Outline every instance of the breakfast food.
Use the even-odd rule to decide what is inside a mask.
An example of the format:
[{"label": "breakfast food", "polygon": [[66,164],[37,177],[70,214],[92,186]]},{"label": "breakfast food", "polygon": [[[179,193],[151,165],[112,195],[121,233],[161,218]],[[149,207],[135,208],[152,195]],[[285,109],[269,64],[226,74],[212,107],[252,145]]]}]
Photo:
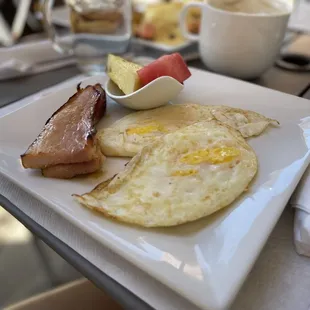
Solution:
[{"label": "breakfast food", "polygon": [[181,44],[185,42],[185,38],[182,36],[179,25],[179,20],[180,12],[184,4],[180,2],[170,2],[168,3],[152,4],[147,7],[136,33],[137,36],[148,40],[151,40],[169,45],[177,45]]},{"label": "breakfast food", "polygon": [[142,66],[126,60],[120,57],[116,56],[112,54],[109,54],[107,64],[107,73],[110,78],[125,94],[129,94],[135,91],[141,87],[141,83],[137,74],[137,71],[142,68]]},{"label": "breakfast food", "polygon": [[126,60],[120,57],[110,54],[108,56],[107,69],[107,73],[110,78],[126,95],[131,93],[146,85],[161,76],[169,76],[182,83],[191,76],[191,74],[181,55],[177,53],[163,56],[143,67],[142,66]]},{"label": "breakfast food", "polygon": [[103,159],[103,157],[99,150],[95,153],[94,158],[95,159],[93,159],[87,162],[76,163],[70,164],[59,164],[54,166],[50,166],[42,169],[42,175],[46,177],[55,178],[68,179],[78,175],[88,174],[97,171],[101,166]]},{"label": "breakfast food", "polygon": [[[227,206],[237,199],[248,187],[257,172],[258,166],[256,155],[245,139],[260,134],[271,124],[279,123],[256,112],[218,105],[182,104],[168,104],[159,108],[132,113],[120,119],[109,127],[103,128],[96,134],[95,126],[105,113],[106,107],[105,92],[99,83],[82,89],[78,86],[77,92],[61,107],[52,115],[37,138],[21,157],[23,168],[41,169],[43,176],[54,178],[71,178],[77,175],[92,173],[100,169],[105,156],[133,157],[118,174],[100,184],[90,192],[82,195],[73,195],[80,204],[117,220],[146,227],[161,227],[177,225],[193,221],[211,214]],[[169,76],[182,83],[192,75],[181,57],[178,53],[162,57],[144,67],[114,55],[109,55],[107,70],[110,78],[126,95],[162,76]],[[166,84],[161,87],[166,89]]]},{"label": "breakfast food", "polygon": [[91,209],[101,212],[105,215],[117,220],[147,227],[166,226],[171,226],[193,221],[213,213],[233,202],[247,188],[257,171],[257,160],[254,152],[237,131],[212,119],[212,121],[197,123],[160,137],[144,147],[128,164],[125,169],[112,179],[101,184],[92,191],[81,196],[75,195],[76,199],[83,205]]},{"label": "breakfast food", "polygon": [[[105,114],[106,104],[105,92],[99,84],[82,89],[78,86],[77,92],[60,108],[56,111],[46,123],[42,131],[35,141],[31,144],[26,152],[21,157],[23,168],[43,169],[43,174],[46,176],[66,178],[70,178],[77,174],[88,173],[98,170],[100,167],[102,156],[95,137],[96,130],[94,126],[101,118]],[[87,165],[82,168],[83,164]]]},{"label": "breakfast food", "polygon": [[179,53],[174,53],[170,55],[165,55],[161,57],[147,65],[137,71],[138,76],[142,85],[146,85],[157,78],[163,76],[169,76],[173,78],[182,83],[191,76],[191,74],[187,66],[182,57]]},{"label": "breakfast food", "polygon": [[108,10],[85,12],[83,13],[77,12],[73,9],[71,9],[70,18],[71,28],[74,33],[80,33],[103,34],[111,34],[116,32],[121,26],[123,22],[123,17],[121,13],[117,10]]},{"label": "breakfast food", "polygon": [[216,119],[222,123],[226,124],[239,131],[245,137],[259,135],[269,124],[277,122],[255,112],[232,108],[224,106],[211,106],[188,103],[189,104],[168,105],[151,110],[132,113],[115,122],[112,126],[100,130],[97,135],[102,152],[107,156],[128,156],[132,157],[140,151],[142,147],[161,136],[197,122],[206,121]]},{"label": "breakfast food", "polygon": [[[200,30],[201,14],[201,9],[196,7],[190,7],[188,10],[186,21],[189,33],[190,32],[196,34],[198,34]],[[202,0],[183,0],[184,3],[197,2],[205,2]]]},{"label": "breakfast food", "polygon": [[[133,12],[133,29],[136,36],[146,40],[151,40],[158,43],[173,46],[182,45],[186,40],[183,36],[179,24],[179,19],[181,10],[186,2],[192,2],[192,0],[184,0],[180,1],[160,1],[156,3],[147,4],[143,13],[134,9]],[[189,8],[186,20],[188,31],[194,33],[198,33],[200,24],[201,14],[200,9],[194,8]],[[195,0],[196,3],[201,0]]]}]

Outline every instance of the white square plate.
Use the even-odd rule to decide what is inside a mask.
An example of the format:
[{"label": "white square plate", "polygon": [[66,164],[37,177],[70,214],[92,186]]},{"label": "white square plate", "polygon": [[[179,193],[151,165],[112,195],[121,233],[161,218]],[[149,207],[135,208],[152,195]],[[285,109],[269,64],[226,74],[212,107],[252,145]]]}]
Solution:
[{"label": "white square plate", "polygon": [[[214,310],[225,309],[232,301],[263,246],[309,162],[310,132],[310,101],[237,80],[191,68],[193,76],[185,84],[185,88],[175,103],[195,102],[200,104],[225,105],[253,110],[280,121],[282,125],[278,128],[270,128],[260,136],[249,140],[257,154],[260,165],[258,175],[246,193],[231,206],[213,215],[198,221],[173,228],[159,229],[145,229],[125,225],[105,218],[82,207],[71,198],[72,193],[83,193],[90,190],[101,181],[122,170],[127,160],[116,158],[110,158],[104,163],[106,173],[98,178],[94,177],[77,178],[72,180],[62,180],[43,178],[38,171],[23,170],[19,157],[40,132],[45,122],[76,90],[73,86],[46,96],[0,119],[0,171],[18,185],[56,211],[81,229],[137,266],[203,309]],[[110,101],[107,114],[98,127],[107,126],[130,111]],[[91,77],[82,84],[104,83],[105,77]]]}]

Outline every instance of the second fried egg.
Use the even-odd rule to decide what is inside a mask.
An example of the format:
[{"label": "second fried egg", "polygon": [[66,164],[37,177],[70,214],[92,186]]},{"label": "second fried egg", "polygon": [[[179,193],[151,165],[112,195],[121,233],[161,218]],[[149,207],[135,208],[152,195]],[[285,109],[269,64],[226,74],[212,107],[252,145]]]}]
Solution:
[{"label": "second fried egg", "polygon": [[243,137],[249,137],[261,134],[271,123],[277,122],[253,111],[249,111],[223,106],[211,106],[188,103],[184,104],[168,105],[151,110],[132,113],[115,122],[111,127],[101,129],[97,135],[103,154],[107,156],[127,156],[131,157],[138,153],[145,145],[153,141],[159,137],[195,123],[215,119],[239,131]]}]

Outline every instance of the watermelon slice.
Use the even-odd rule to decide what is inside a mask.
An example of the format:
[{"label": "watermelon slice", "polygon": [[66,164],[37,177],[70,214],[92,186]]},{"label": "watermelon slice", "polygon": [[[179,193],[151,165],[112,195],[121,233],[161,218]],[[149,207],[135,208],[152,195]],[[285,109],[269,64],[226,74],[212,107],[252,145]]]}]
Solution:
[{"label": "watermelon slice", "polygon": [[174,53],[174,54],[162,56],[153,62],[148,65],[137,71],[140,81],[141,85],[143,86],[149,83],[159,77],[164,76],[169,76],[173,78],[182,83],[191,76],[191,74],[187,66],[182,57],[179,53]]}]

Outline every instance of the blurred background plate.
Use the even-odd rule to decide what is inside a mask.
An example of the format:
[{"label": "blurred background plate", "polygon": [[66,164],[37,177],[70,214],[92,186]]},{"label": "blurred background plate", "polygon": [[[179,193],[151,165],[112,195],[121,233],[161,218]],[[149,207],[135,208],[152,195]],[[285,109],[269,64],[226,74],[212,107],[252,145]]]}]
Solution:
[{"label": "blurred background plate", "polygon": [[161,51],[169,53],[178,52],[190,46],[196,45],[195,44],[195,42],[191,41],[185,41],[184,43],[177,45],[173,46],[161,43],[156,42],[149,40],[145,40],[140,38],[132,37],[132,42],[135,44],[139,44],[146,47],[157,49]]}]

